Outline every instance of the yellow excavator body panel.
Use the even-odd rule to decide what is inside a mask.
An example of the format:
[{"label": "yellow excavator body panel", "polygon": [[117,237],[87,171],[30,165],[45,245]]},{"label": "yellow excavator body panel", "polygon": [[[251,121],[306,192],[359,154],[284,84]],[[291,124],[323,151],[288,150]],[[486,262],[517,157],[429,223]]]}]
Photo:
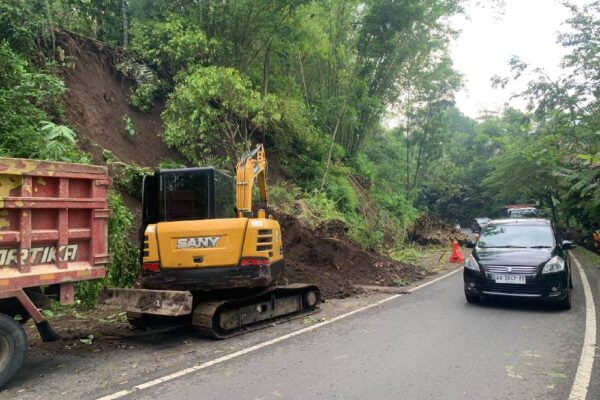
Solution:
[{"label": "yellow excavator body panel", "polygon": [[227,218],[219,219],[166,222],[148,225],[144,237],[144,263],[159,262],[161,268],[166,270],[202,268],[229,267],[238,266],[242,258],[260,258],[267,259],[272,263],[283,259],[281,233],[279,223],[273,219],[263,218]]}]

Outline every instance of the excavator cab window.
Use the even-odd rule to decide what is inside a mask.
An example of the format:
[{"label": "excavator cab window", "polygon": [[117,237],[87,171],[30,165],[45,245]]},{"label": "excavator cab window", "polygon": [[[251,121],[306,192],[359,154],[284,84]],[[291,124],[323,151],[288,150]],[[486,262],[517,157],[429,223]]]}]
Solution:
[{"label": "excavator cab window", "polygon": [[214,180],[212,168],[192,168],[194,169],[176,170],[162,170],[158,172],[158,222],[169,221],[200,220],[214,218]]},{"label": "excavator cab window", "polygon": [[235,208],[235,187],[233,178],[231,176],[216,170],[214,171],[215,189],[215,218],[231,218],[236,217]]},{"label": "excavator cab window", "polygon": [[143,208],[143,230],[149,224],[167,221],[174,221],[197,220],[235,217],[234,204],[235,196],[233,178],[212,168],[186,168],[188,169],[159,170],[152,176],[144,177],[142,198]]}]

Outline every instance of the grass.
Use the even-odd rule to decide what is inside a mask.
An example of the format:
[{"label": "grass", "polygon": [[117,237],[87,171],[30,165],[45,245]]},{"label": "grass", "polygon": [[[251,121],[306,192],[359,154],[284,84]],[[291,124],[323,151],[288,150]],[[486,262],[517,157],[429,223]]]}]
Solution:
[{"label": "grass", "polygon": [[412,283],[407,280],[399,278],[400,279],[394,279],[391,283],[392,286],[397,287],[402,287],[410,285]]},{"label": "grass", "polygon": [[392,250],[389,254],[392,259],[405,263],[409,263],[414,264],[418,263],[424,256],[423,249],[418,248],[415,246],[406,246],[399,249]]},{"label": "grass", "polygon": [[597,254],[593,252],[582,247],[578,247],[574,252],[577,257],[581,258],[586,261],[586,263],[594,265],[596,268],[600,268],[600,255]]}]

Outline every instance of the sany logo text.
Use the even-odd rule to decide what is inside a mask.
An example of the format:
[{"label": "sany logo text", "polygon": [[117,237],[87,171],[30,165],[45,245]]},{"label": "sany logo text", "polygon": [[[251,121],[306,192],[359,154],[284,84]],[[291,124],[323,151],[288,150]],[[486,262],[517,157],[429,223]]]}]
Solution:
[{"label": "sany logo text", "polygon": [[220,238],[221,237],[217,236],[215,237],[203,237],[183,238],[177,239],[177,243],[176,245],[177,249],[198,248],[215,248]]}]

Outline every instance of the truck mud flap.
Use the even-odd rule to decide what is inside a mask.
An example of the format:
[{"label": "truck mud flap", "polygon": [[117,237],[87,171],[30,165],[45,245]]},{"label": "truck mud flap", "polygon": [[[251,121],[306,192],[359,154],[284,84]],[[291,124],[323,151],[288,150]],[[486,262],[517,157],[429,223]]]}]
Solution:
[{"label": "truck mud flap", "polygon": [[129,312],[147,314],[166,316],[182,316],[191,314],[193,309],[193,295],[188,291],[153,290],[145,289],[133,289],[105,288],[99,297],[99,302],[112,308],[115,308]]}]

